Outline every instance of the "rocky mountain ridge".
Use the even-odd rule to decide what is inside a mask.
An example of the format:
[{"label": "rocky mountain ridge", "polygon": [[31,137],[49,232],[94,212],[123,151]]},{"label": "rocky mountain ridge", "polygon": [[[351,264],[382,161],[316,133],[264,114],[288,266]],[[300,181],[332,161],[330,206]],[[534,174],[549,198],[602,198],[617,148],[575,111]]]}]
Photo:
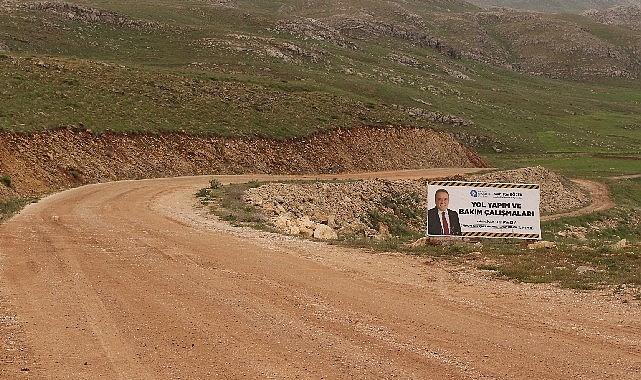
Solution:
[{"label": "rocky mountain ridge", "polygon": [[[638,78],[641,65],[641,49],[638,42],[641,22],[640,3],[632,3],[605,9],[586,10],[578,19],[539,12],[500,8],[481,10],[463,2],[448,5],[460,10],[450,12],[447,4],[433,1],[419,6],[402,2],[371,2],[361,7],[344,4],[333,9],[327,4],[315,11],[313,5],[308,4],[300,7],[282,8],[268,19],[255,13],[258,9],[232,1],[208,1],[211,7],[247,12],[246,17],[254,15],[264,31],[245,36],[250,39],[237,48],[252,54],[265,54],[266,46],[251,40],[262,37],[273,40],[279,34],[289,34],[302,41],[327,42],[349,50],[359,50],[361,44],[388,39],[396,40],[421,48],[433,49],[448,57],[457,59],[464,58],[512,69],[522,73],[564,78],[615,77]],[[21,11],[41,12],[90,25],[111,25],[121,28],[132,28],[145,32],[157,30],[181,34],[189,32],[190,28],[149,20],[134,18],[111,10],[65,2],[27,2],[13,0],[0,3],[6,13]],[[298,58],[320,62],[328,52],[319,43],[312,49],[290,43],[274,47],[269,56],[293,62]],[[616,26],[611,32],[616,34],[608,36],[597,30],[599,25]],[[0,40],[2,51],[12,51],[11,40]],[[225,36],[212,37],[199,42],[226,40]]]},{"label": "rocky mountain ridge", "polygon": [[471,3],[483,8],[488,8],[499,7],[551,13],[580,13],[591,10],[598,10],[611,8],[619,6],[641,5],[641,1],[637,0],[467,0]]},{"label": "rocky mountain ridge", "polygon": [[641,31],[641,3],[636,5],[622,6],[599,10],[595,9],[589,10],[582,13],[585,16],[601,24],[628,27],[633,30]]}]

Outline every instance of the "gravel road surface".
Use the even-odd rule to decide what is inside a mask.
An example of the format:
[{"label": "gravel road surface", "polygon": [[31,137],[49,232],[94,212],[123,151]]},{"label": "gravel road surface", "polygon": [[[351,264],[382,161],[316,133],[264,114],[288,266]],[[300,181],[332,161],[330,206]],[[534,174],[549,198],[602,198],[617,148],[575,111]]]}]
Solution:
[{"label": "gravel road surface", "polygon": [[[0,379],[479,379],[641,379],[641,310],[638,303],[623,304],[601,293],[560,290],[551,285],[518,284],[495,279],[471,268],[457,267],[412,256],[339,247],[285,236],[229,226],[204,215],[195,205],[194,192],[207,186],[213,176],[119,182],[91,185],[55,194],[31,205],[0,228]],[[437,173],[405,171],[368,176],[392,178],[428,177]],[[246,176],[220,176],[221,183],[265,179]]]}]

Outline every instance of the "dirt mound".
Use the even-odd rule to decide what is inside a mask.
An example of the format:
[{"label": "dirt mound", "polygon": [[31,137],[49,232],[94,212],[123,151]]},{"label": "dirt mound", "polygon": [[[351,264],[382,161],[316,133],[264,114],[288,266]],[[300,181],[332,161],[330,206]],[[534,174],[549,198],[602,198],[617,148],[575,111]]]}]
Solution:
[{"label": "dirt mound", "polygon": [[[388,234],[397,235],[399,231],[391,231],[397,224],[406,226],[411,230],[417,232],[425,228],[425,215],[423,211],[427,209],[427,189],[425,180],[373,180],[346,182],[319,182],[302,184],[282,183],[272,183],[248,190],[244,196],[247,202],[261,208],[271,220],[274,226],[287,233],[312,236],[316,228],[326,225],[333,229],[337,236],[354,234],[368,237],[385,238]],[[540,212],[547,214],[576,209],[590,202],[589,196],[577,185],[557,174],[542,167],[530,167],[514,170],[502,171],[456,179],[483,182],[516,183],[534,183],[540,185],[541,193]]]},{"label": "dirt mound", "polygon": [[210,174],[266,173],[273,174],[310,174],[394,170],[436,167],[487,167],[486,163],[478,154],[462,145],[450,134],[419,128],[365,128],[339,129],[305,138],[285,140],[261,139],[236,139],[217,137],[199,137],[183,134],[122,134],[108,133],[96,135],[84,130],[62,129],[33,134],[0,133],[0,176],[11,181],[13,188],[0,192],[0,197],[8,197],[11,190],[20,196],[36,196],[84,184],[120,180]]},{"label": "dirt mound", "polygon": [[377,179],[349,182],[320,182],[299,184],[283,183],[272,183],[248,190],[245,195],[245,201],[261,208],[277,228],[287,233],[312,236],[316,229],[326,225],[335,230],[337,236],[348,235],[359,235],[369,237],[385,237],[389,232],[389,222],[383,227],[373,219],[380,215],[402,215],[401,209],[407,209],[404,222],[415,230],[424,228],[424,217],[412,214],[411,210],[426,210],[426,187],[424,181],[412,180],[398,180],[394,181]]},{"label": "dirt mound", "polygon": [[539,184],[541,197],[540,212],[544,214],[553,214],[565,211],[578,209],[590,203],[590,198],[585,190],[563,177],[543,167],[538,166],[512,170],[502,171],[478,175],[473,175],[468,178],[471,181],[502,183],[524,183]]}]

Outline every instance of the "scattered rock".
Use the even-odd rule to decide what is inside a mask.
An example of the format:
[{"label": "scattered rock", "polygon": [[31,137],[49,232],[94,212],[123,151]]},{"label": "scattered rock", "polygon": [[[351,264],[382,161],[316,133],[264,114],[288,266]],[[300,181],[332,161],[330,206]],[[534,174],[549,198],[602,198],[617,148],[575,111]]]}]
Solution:
[{"label": "scattered rock", "polygon": [[539,241],[537,242],[528,244],[528,249],[534,250],[536,249],[545,248],[549,249],[554,248],[556,248],[556,243],[547,241]]},{"label": "scattered rock", "polygon": [[557,236],[568,238],[573,238],[582,241],[586,241],[587,239],[586,234],[588,230],[586,227],[566,225],[566,230],[557,232]]},{"label": "scattered rock", "polygon": [[423,237],[407,245],[410,248],[418,248],[424,246],[437,246],[442,244],[441,240],[437,238],[431,237]]},{"label": "scattered rock", "polygon": [[625,248],[628,247],[628,243],[626,239],[621,239],[616,243],[612,245],[611,246],[612,249],[616,250],[620,250]]},{"label": "scattered rock", "polygon": [[577,251],[590,252],[595,250],[594,248],[589,246],[583,245],[578,246],[576,245],[572,245],[571,248],[573,251]]},{"label": "scattered rock", "polygon": [[578,266],[576,269],[577,272],[581,274],[584,274],[588,272],[594,272],[598,271],[594,268],[589,266],[585,266],[581,265],[583,266]]},{"label": "scattered rock", "polygon": [[327,225],[321,224],[317,224],[315,230],[314,228],[313,236],[314,238],[324,240],[328,240],[337,239],[338,237],[336,231]]},{"label": "scattered rock", "polygon": [[316,229],[316,224],[312,221],[306,216],[304,216],[304,217],[298,220],[299,235],[300,234],[304,236],[309,237],[315,236],[314,235],[314,233]]}]

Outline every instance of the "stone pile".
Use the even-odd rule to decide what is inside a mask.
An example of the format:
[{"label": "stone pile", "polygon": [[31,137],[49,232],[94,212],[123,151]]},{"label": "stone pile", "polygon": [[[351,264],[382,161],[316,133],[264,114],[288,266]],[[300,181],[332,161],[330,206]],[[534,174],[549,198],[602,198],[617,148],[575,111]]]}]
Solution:
[{"label": "stone pile", "polygon": [[[377,179],[348,182],[280,183],[272,183],[248,190],[245,194],[245,201],[261,208],[277,228],[286,233],[325,238],[335,238],[339,236],[356,235],[378,238],[386,237],[388,233],[385,226],[379,226],[378,230],[366,222],[368,213],[374,210],[383,215],[393,213],[389,203],[394,199],[403,203],[413,203],[412,206],[422,208],[426,207],[426,187],[424,181],[391,181]],[[422,219],[415,222],[417,229],[423,224]]]},{"label": "stone pile", "polygon": [[[388,226],[380,224],[376,226],[369,222],[369,217],[374,211],[379,215],[392,215],[400,208],[408,210],[427,210],[427,189],[425,180],[401,180],[393,181],[377,179],[347,182],[281,183],[271,183],[248,190],[245,194],[245,201],[260,208],[270,219],[274,226],[285,233],[326,239],[354,235],[382,239],[390,236]],[[590,202],[589,196],[578,186],[555,173],[542,167],[529,167],[515,170],[502,171],[468,177],[463,180],[479,182],[518,183],[540,184],[541,193],[540,212],[546,214],[551,214],[578,208]],[[404,220],[412,230],[419,232],[425,228],[425,212],[418,212]]]},{"label": "stone pile", "polygon": [[541,197],[540,212],[543,214],[553,214],[565,211],[577,209],[589,204],[590,198],[588,194],[575,184],[563,177],[541,166],[512,170],[502,171],[480,175],[472,175],[467,179],[471,181],[499,183],[516,183],[539,184]]}]

